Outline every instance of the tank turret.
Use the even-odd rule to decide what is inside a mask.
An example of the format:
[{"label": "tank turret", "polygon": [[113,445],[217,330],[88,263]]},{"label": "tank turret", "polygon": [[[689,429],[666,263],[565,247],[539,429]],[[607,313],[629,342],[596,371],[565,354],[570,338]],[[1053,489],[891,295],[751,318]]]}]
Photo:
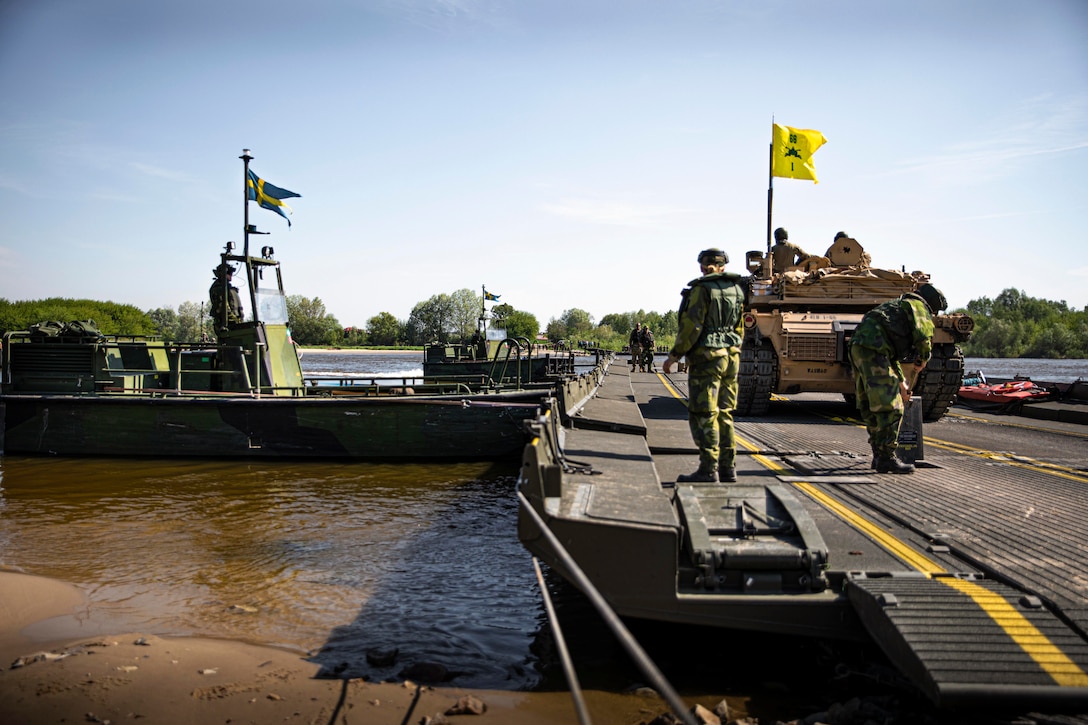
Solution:
[{"label": "tank turret", "polygon": [[[753,250],[746,254],[749,294],[744,318],[745,334],[742,347],[737,414],[757,416],[767,413],[771,395],[810,392],[839,393],[852,402],[855,388],[849,358],[849,341],[865,313],[875,306],[909,292],[929,282],[929,274],[872,268],[871,258],[858,241],[841,233],[824,255],[811,255],[777,273],[772,270],[772,255]],[[913,388],[922,396],[924,420],[932,422],[940,419],[954,402],[963,374],[963,356],[957,344],[969,338],[975,324],[969,314],[956,313],[934,315],[933,357]]]}]

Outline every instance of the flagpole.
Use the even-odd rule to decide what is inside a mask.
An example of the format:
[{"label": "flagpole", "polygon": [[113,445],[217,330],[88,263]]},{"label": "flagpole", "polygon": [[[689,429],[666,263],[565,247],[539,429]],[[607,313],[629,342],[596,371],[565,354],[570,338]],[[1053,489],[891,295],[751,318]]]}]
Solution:
[{"label": "flagpole", "polygon": [[478,330],[482,330],[486,329],[486,302],[487,296],[486,289],[486,285],[482,285],[481,311],[477,326]]},{"label": "flagpole", "polygon": [[244,163],[243,186],[244,224],[243,223],[244,243],[244,255],[248,261],[249,253],[249,233],[248,210],[248,185],[249,161],[253,158],[250,154],[250,149],[243,149],[243,153],[240,157]]},{"label": "flagpole", "polygon": [[768,188],[767,208],[766,240],[768,257],[770,256],[772,232],[773,187],[774,138],[774,122],[772,117],[772,140],[769,146]]}]

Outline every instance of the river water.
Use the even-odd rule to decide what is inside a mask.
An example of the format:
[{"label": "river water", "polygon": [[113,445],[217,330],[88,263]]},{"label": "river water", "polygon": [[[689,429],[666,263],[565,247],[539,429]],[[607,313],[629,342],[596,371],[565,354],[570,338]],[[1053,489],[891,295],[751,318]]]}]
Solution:
[{"label": "river water", "polygon": [[966,371],[981,370],[987,378],[1012,378],[1016,376],[1026,376],[1037,382],[1069,383],[1079,379],[1088,380],[1088,360],[1079,359],[1061,360],[1026,358],[965,358],[964,362]]},{"label": "river water", "polygon": [[[59,579],[79,586],[89,601],[74,621],[51,621],[49,633],[75,638],[120,632],[221,637],[286,647],[307,653],[330,674],[388,679],[415,662],[439,663],[457,675],[452,683],[466,688],[517,689],[563,686],[531,558],[517,540],[516,461],[503,463],[415,464],[290,461],[249,462],[179,459],[59,458],[0,455],[0,568]],[[385,375],[397,377],[421,374],[422,354],[304,353],[302,360],[306,375]],[[548,578],[586,657],[609,659],[608,686],[622,690],[630,676],[610,665],[623,654],[600,631],[600,622],[582,598],[556,578]],[[394,663],[368,663],[367,654],[398,650]]]}]

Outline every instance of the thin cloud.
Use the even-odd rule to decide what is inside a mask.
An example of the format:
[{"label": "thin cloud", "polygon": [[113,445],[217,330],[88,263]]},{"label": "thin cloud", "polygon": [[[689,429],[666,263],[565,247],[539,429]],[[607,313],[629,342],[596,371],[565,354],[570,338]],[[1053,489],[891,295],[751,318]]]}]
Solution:
[{"label": "thin cloud", "polygon": [[414,25],[433,31],[444,33],[451,33],[463,24],[479,24],[497,29],[510,28],[512,24],[509,18],[502,18],[502,4],[493,0],[399,0],[385,4],[387,11]]},{"label": "thin cloud", "polygon": [[15,250],[8,247],[0,246],[0,269],[10,269],[15,267],[20,257],[19,253]]},{"label": "thin cloud", "polygon": [[1023,99],[1006,119],[1001,119],[1002,127],[985,137],[951,145],[945,152],[903,163],[896,169],[886,172],[891,175],[935,170],[959,169],[968,170],[973,176],[983,171],[998,171],[1018,159],[1078,152],[1088,147],[1088,142],[1082,141],[1085,118],[1085,100],[1080,98],[1058,105],[1049,94]]},{"label": "thin cloud", "polygon": [[29,196],[33,196],[30,190],[22,183],[6,175],[0,174],[0,188],[9,191]]},{"label": "thin cloud", "polygon": [[142,201],[138,197],[110,191],[102,191],[100,192],[92,192],[87,195],[87,198],[103,201],[110,201],[126,203],[136,203]]},{"label": "thin cloud", "polygon": [[153,166],[139,162],[129,162],[129,166],[139,172],[145,175],[177,182],[188,182],[193,181],[192,177],[186,174]]},{"label": "thin cloud", "polygon": [[560,217],[597,224],[637,227],[651,227],[667,223],[677,215],[690,214],[691,210],[678,207],[664,206],[650,206],[630,203],[581,200],[564,200],[557,203],[542,204],[540,208],[546,212]]},{"label": "thin cloud", "polygon": [[986,148],[973,148],[960,151],[951,151],[947,154],[920,159],[915,162],[903,164],[897,169],[886,173],[891,175],[916,172],[943,167],[970,168],[977,170],[980,165],[992,167],[1008,162],[1014,159],[1077,151],[1088,148],[1088,141],[1065,146],[1046,148],[1013,147],[999,142],[995,142]]}]

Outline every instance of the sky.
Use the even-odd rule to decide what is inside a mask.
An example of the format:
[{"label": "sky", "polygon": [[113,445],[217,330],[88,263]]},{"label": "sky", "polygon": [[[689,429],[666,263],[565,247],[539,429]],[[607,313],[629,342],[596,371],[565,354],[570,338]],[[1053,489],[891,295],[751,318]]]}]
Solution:
[{"label": "sky", "polygon": [[863,244],[875,267],[926,271],[955,308],[1010,288],[1084,309],[1088,298],[1088,3],[1083,0],[807,0],[331,0],[240,2],[229,0],[0,0],[0,297],[12,301],[58,297],[106,300],[150,309],[204,301],[225,242],[242,243],[244,205],[242,149],[250,149],[252,170],[268,182],[296,192],[291,223],[250,203],[249,220],[269,236],[251,238],[251,246],[273,245],[287,293],[320,299],[343,326],[361,326],[382,311],[405,321],[415,305],[437,294],[484,288],[545,324],[576,307],[598,320],[612,312],[674,310],[686,283],[698,275],[698,251],[720,246],[740,272],[746,250],[766,250],[771,123],[821,131],[828,141],[813,157],[819,182],[774,178],[772,221],[809,253],[822,253],[841,229]]}]

